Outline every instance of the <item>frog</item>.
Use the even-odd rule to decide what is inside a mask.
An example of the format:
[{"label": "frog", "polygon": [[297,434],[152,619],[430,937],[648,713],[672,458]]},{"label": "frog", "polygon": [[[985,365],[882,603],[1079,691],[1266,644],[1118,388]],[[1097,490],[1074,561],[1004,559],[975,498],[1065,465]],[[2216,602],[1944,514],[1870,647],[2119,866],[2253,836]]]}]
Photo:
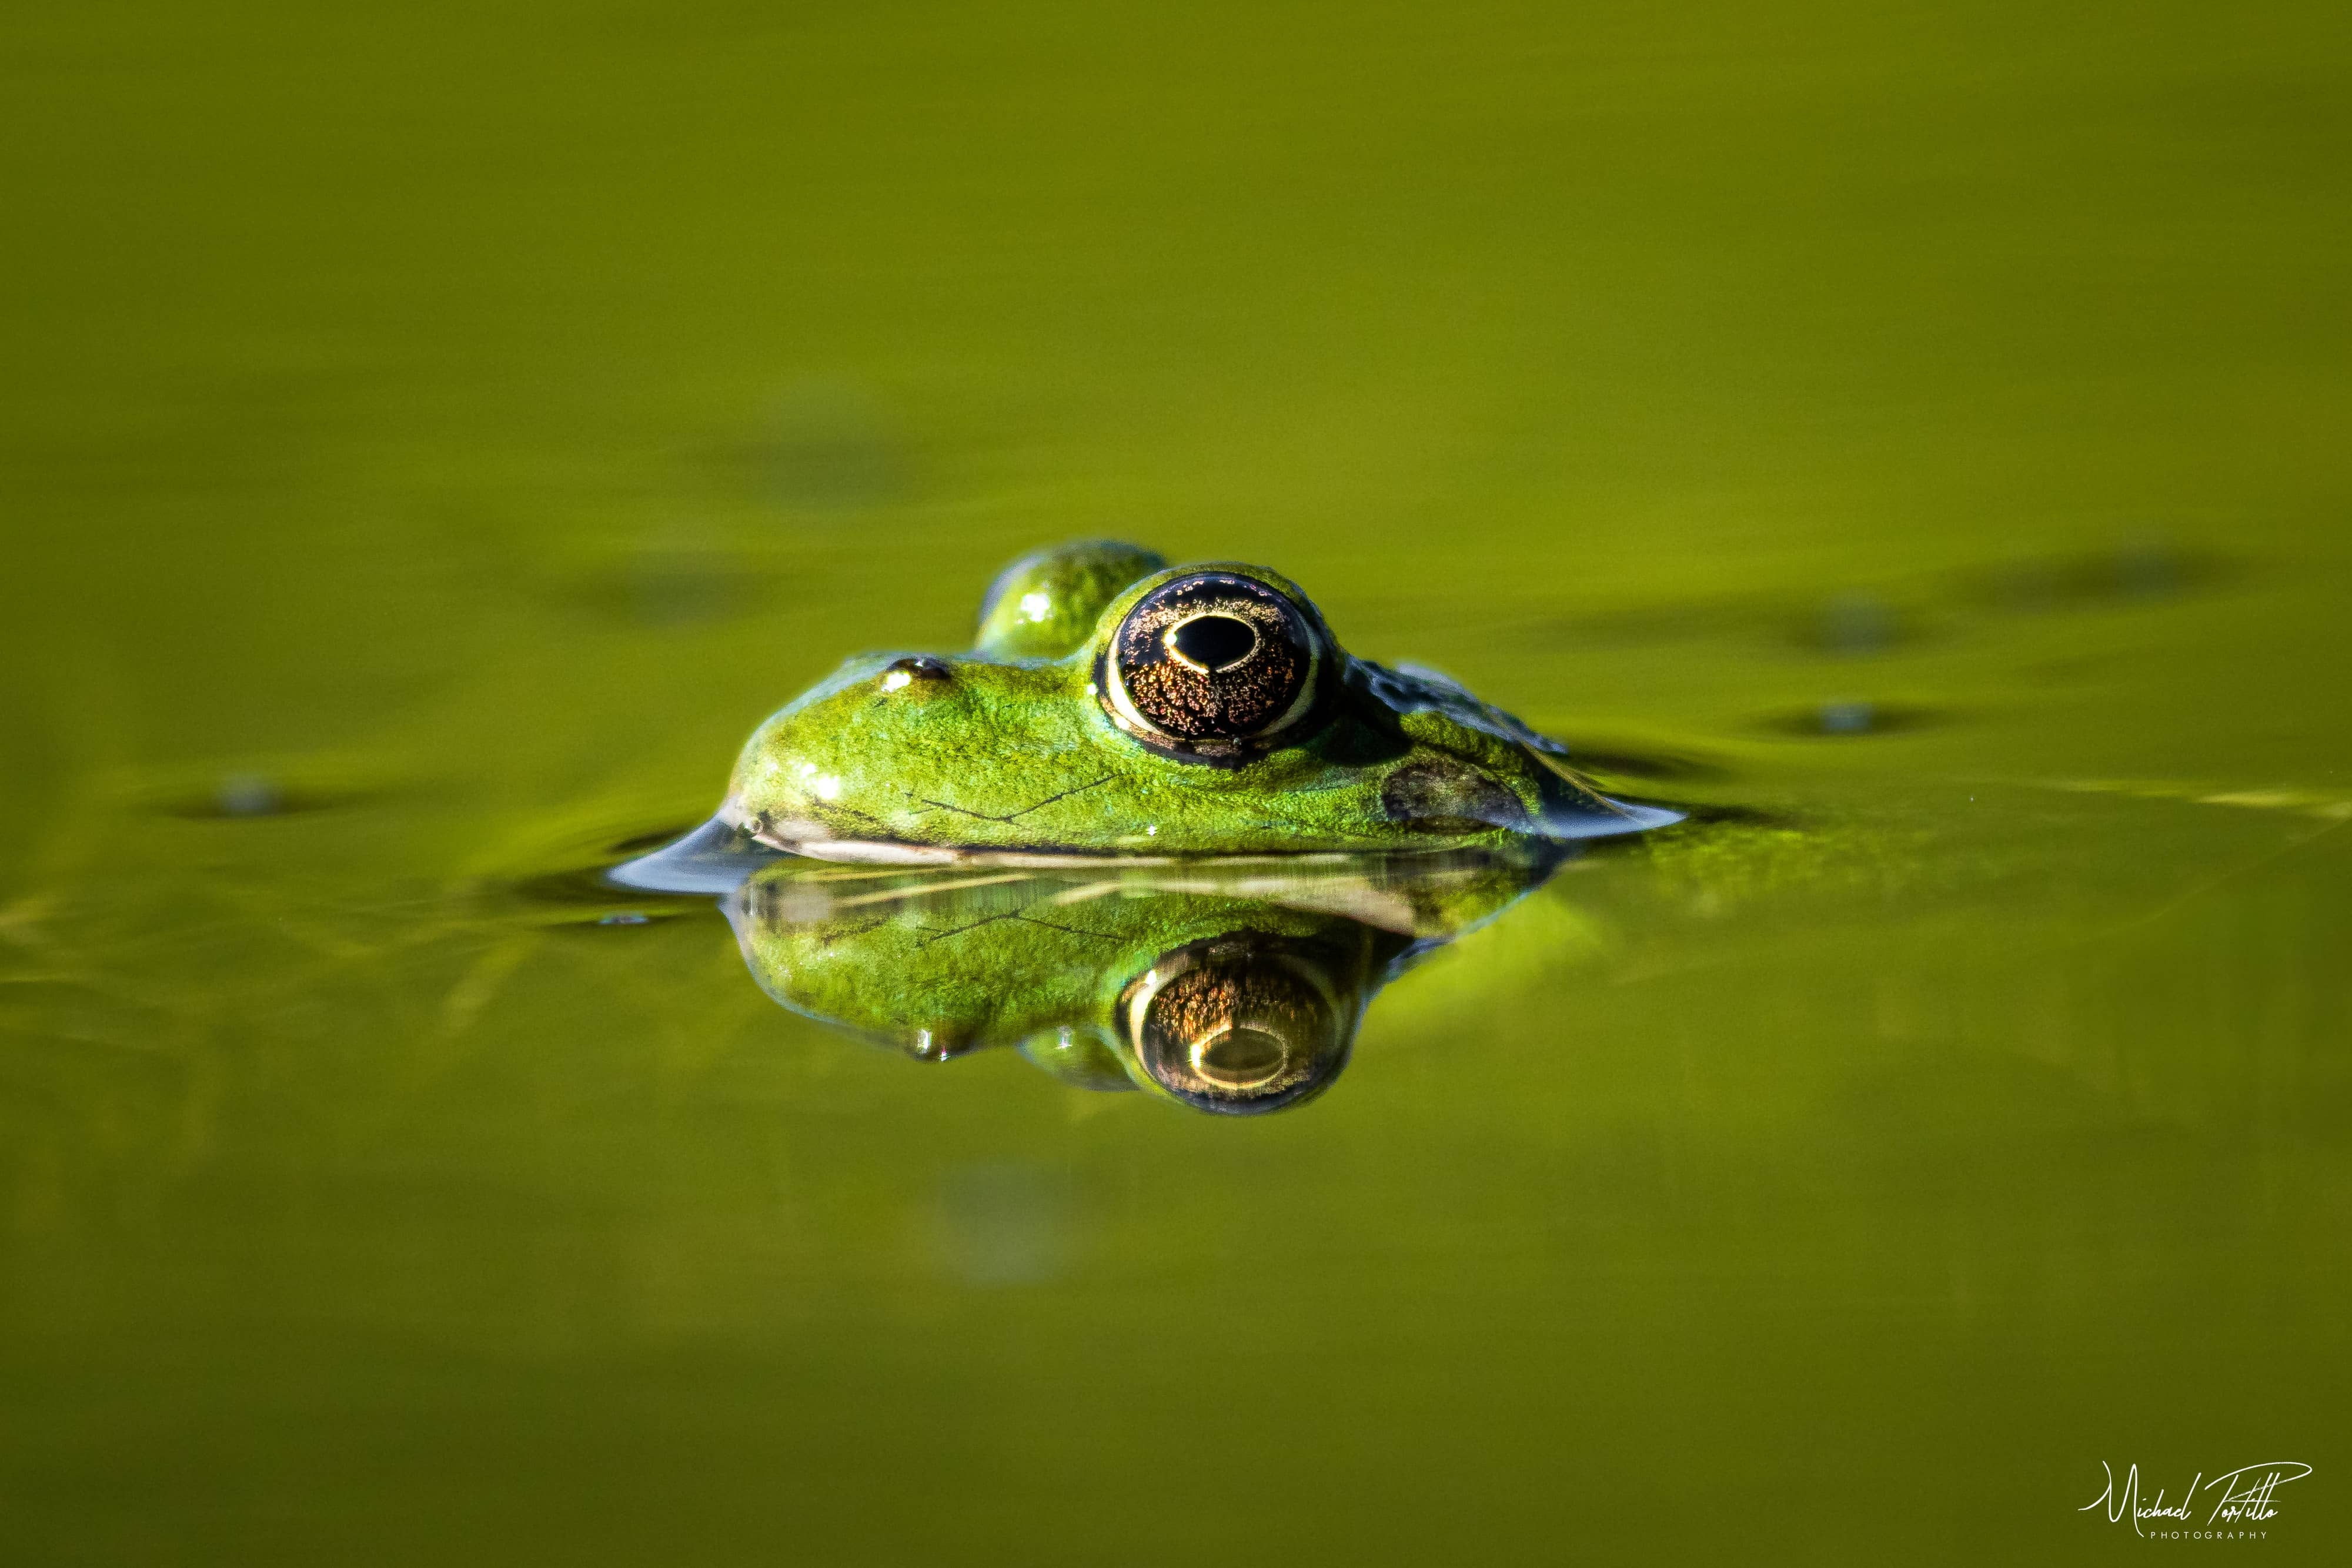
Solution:
[{"label": "frog", "polygon": [[841,1031],[938,1063],[1007,1047],[1063,1085],[1091,1092],[1137,1092],[1196,1111],[1231,1116],[1284,1111],[1321,1095],[1348,1063],[1363,1013],[1384,986],[1540,888],[1567,854],[1562,845],[1536,841],[1502,849],[1249,860],[1237,857],[989,870],[841,864],[781,855],[740,883],[720,904],[755,981],[781,1006]]},{"label": "frog", "polygon": [[896,650],[856,655],[759,726],[739,755],[722,805],[702,832],[677,847],[688,857],[722,843],[827,861],[901,864],[1051,865],[1076,861],[1453,850],[1635,832],[1677,820],[1669,809],[1608,798],[1571,763],[1568,748],[1433,670],[1350,655],[1299,585],[1264,567],[1226,560],[1181,566],[1130,542],[1089,539],[1032,551],[1003,570],[982,600],[974,645],[960,654]]}]

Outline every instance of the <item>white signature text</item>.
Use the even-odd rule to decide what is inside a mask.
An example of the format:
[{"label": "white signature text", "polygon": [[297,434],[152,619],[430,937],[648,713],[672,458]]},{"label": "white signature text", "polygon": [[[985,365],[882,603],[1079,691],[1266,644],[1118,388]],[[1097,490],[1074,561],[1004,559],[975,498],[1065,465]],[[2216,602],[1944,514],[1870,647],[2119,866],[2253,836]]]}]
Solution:
[{"label": "white signature text", "polygon": [[[2248,1466],[2208,1479],[2199,1472],[2175,1502],[2168,1500],[2168,1490],[2160,1486],[2152,1500],[2144,1498],[2137,1463],[2130,1466],[2119,1487],[2111,1467],[2102,1460],[2107,1482],[2102,1493],[2077,1511],[2104,1508],[2111,1523],[2130,1520],[2137,1534],[2165,1530],[2164,1520],[2189,1526],[2198,1523],[2192,1510],[2210,1506],[2201,1521],[2205,1526],[2243,1526],[2273,1519],[2278,1514],[2273,1498],[2280,1486],[2312,1474],[2312,1466],[2296,1461],[2271,1461]],[[2200,1503],[2200,1491],[2208,1495]]]}]

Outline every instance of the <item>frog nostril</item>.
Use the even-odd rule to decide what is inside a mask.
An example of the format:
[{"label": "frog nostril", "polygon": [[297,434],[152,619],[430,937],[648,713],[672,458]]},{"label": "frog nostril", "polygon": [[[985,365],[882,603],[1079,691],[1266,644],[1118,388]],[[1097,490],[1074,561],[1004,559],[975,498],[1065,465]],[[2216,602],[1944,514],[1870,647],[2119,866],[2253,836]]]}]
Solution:
[{"label": "frog nostril", "polygon": [[1178,659],[1198,670],[1213,673],[1226,671],[1246,661],[1258,649],[1259,638],[1256,629],[1248,622],[1221,614],[1203,614],[1181,622],[1166,633],[1166,646]]},{"label": "frog nostril", "polygon": [[949,666],[941,660],[927,655],[913,655],[897,659],[886,667],[881,683],[885,690],[893,691],[901,689],[915,682],[933,683],[948,681],[950,677]]}]

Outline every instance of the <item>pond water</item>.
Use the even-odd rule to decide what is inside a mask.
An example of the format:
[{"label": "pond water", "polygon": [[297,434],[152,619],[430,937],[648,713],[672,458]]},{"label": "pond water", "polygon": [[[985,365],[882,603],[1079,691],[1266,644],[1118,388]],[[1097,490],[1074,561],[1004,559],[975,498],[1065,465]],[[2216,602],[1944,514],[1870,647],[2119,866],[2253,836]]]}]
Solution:
[{"label": "pond water", "polygon": [[[782,22],[739,5],[386,15],[104,5],[9,20],[0,64],[7,372],[0,405],[0,1516],[24,1562],[2071,1561],[2141,1543],[2093,1511],[2107,1463],[2170,1488],[2263,1459],[2310,1463],[2262,1528],[2289,1561],[2341,1553],[2352,1171],[2352,364],[2342,258],[2352,232],[2352,39],[2333,9],[1955,7],[1932,19],[1832,4],[1773,14],[1234,6],[1212,14],[882,5]],[[1606,787],[1689,819],[1585,851],[1376,996],[1328,1092],[1249,1119],[1085,1088],[1005,1048],[913,1061],[774,1005],[715,900],[632,895],[592,874],[708,814],[751,726],[856,649],[963,647],[991,572],[1041,542],[1101,534],[1286,572],[1358,653],[1428,662],[1571,745]]]}]

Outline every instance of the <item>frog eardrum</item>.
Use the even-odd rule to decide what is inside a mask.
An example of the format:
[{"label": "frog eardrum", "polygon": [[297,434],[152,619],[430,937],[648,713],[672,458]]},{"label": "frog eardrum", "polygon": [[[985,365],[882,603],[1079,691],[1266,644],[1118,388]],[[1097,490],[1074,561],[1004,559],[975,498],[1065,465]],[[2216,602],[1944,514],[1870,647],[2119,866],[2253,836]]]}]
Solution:
[{"label": "frog eardrum", "polygon": [[1106,708],[1118,727],[1159,751],[1205,761],[1235,759],[1267,748],[1303,724],[1316,706],[1327,638],[1312,612],[1269,584],[1234,570],[1205,570],[1177,578],[1154,589],[1133,606],[1110,638],[1099,660],[1098,685]]}]

